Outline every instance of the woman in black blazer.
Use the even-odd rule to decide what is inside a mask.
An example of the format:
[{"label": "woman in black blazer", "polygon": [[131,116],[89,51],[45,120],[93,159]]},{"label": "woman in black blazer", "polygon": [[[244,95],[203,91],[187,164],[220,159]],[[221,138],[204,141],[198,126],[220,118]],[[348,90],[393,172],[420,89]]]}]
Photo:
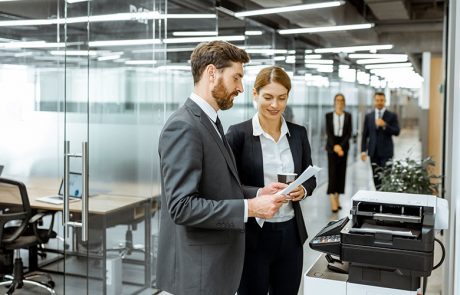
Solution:
[{"label": "woman in black blazer", "polygon": [[349,140],[351,136],[352,128],[352,118],[350,113],[344,111],[345,105],[345,98],[343,94],[340,93],[335,95],[334,100],[334,104],[335,110],[326,114],[326,128],[327,138],[326,149],[328,153],[328,180],[329,178],[327,193],[329,194],[332,212],[336,212],[341,208],[339,199],[339,195],[344,193],[347,162],[347,156],[349,148]]},{"label": "woman in black blazer", "polygon": [[[278,172],[300,174],[312,163],[310,146],[305,127],[284,121],[282,114],[286,107],[291,84],[290,79],[284,70],[278,67],[269,67],[260,71],[256,79],[253,91],[254,100],[257,104],[258,112],[252,119],[230,127],[226,136],[234,154],[241,183],[245,185],[263,187],[265,183],[276,182]],[[317,184],[314,176],[290,193],[291,200],[281,207],[277,214],[271,219],[265,220],[261,227],[254,218],[249,218],[246,225],[246,241],[245,258],[242,277],[238,291],[238,295],[266,295],[267,291],[271,295],[297,295],[301,280],[301,274],[303,263],[303,245],[307,238],[307,234],[299,202],[312,193]]]}]

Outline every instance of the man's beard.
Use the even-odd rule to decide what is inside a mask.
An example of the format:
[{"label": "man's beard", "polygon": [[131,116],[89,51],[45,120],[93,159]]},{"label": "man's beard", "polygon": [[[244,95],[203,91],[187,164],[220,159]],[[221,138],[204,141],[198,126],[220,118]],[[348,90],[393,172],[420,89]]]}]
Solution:
[{"label": "man's beard", "polygon": [[224,85],[222,77],[221,79],[220,77],[217,83],[217,84],[213,89],[211,93],[215,100],[220,110],[225,110],[230,109],[233,105],[233,101],[232,96],[234,95],[238,95],[237,91],[230,93],[227,90]]}]

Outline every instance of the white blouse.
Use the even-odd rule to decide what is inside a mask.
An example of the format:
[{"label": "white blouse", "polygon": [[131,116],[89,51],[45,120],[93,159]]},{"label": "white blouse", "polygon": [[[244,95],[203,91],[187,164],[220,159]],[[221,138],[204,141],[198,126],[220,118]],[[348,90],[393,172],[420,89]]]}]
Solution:
[{"label": "white blouse", "polygon": [[[294,163],[287,136],[289,132],[287,125],[283,117],[282,119],[281,134],[277,143],[271,136],[262,129],[257,112],[252,119],[253,135],[255,136],[259,136],[262,150],[263,160],[264,182],[264,186],[274,182],[278,182],[277,177],[277,173],[294,173]],[[290,201],[281,206],[281,207],[272,219],[266,219],[265,222],[282,222],[290,220],[294,217],[294,212],[292,202]]]}]

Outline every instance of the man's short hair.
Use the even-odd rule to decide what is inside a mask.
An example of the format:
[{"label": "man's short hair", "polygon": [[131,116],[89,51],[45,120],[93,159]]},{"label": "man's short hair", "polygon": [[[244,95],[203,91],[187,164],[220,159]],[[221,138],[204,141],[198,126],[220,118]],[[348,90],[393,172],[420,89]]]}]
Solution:
[{"label": "man's short hair", "polygon": [[385,98],[385,93],[383,92],[375,92],[374,97],[377,96],[384,96]]},{"label": "man's short hair", "polygon": [[191,65],[194,84],[200,81],[203,71],[208,65],[213,64],[218,69],[226,68],[231,66],[231,62],[245,63],[249,62],[249,57],[246,51],[224,41],[212,41],[199,44],[194,50],[191,55]]}]

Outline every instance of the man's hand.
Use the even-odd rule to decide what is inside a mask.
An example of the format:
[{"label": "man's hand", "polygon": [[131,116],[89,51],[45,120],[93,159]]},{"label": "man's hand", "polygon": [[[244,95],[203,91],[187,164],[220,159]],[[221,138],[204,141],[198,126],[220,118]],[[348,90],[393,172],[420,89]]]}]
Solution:
[{"label": "man's hand", "polygon": [[377,119],[375,122],[375,123],[377,127],[382,127],[383,129],[386,125],[386,123],[383,119],[379,118],[381,119]]},{"label": "man's hand", "polygon": [[341,145],[336,144],[335,146],[334,144],[333,150],[336,154],[337,153],[338,156],[341,157],[344,155],[344,152]]},{"label": "man's hand", "polygon": [[361,159],[362,161],[366,161],[367,157],[367,154],[364,152],[362,152],[361,155]]},{"label": "man's hand", "polygon": [[337,153],[341,150],[342,150],[342,147],[338,144],[337,144],[333,146],[333,150],[336,154]]},{"label": "man's hand", "polygon": [[291,198],[291,201],[295,201],[293,202],[299,201],[303,199],[305,195],[305,191],[303,187],[304,186],[299,186],[294,189],[294,190],[289,193],[289,197]]},{"label": "man's hand", "polygon": [[270,184],[264,187],[259,190],[259,195],[272,195],[283,189],[288,186],[287,184],[276,182],[272,183],[270,183]]},{"label": "man's hand", "polygon": [[248,217],[256,217],[266,219],[272,218],[278,211],[288,197],[284,195],[261,195],[255,198],[248,199]]}]

